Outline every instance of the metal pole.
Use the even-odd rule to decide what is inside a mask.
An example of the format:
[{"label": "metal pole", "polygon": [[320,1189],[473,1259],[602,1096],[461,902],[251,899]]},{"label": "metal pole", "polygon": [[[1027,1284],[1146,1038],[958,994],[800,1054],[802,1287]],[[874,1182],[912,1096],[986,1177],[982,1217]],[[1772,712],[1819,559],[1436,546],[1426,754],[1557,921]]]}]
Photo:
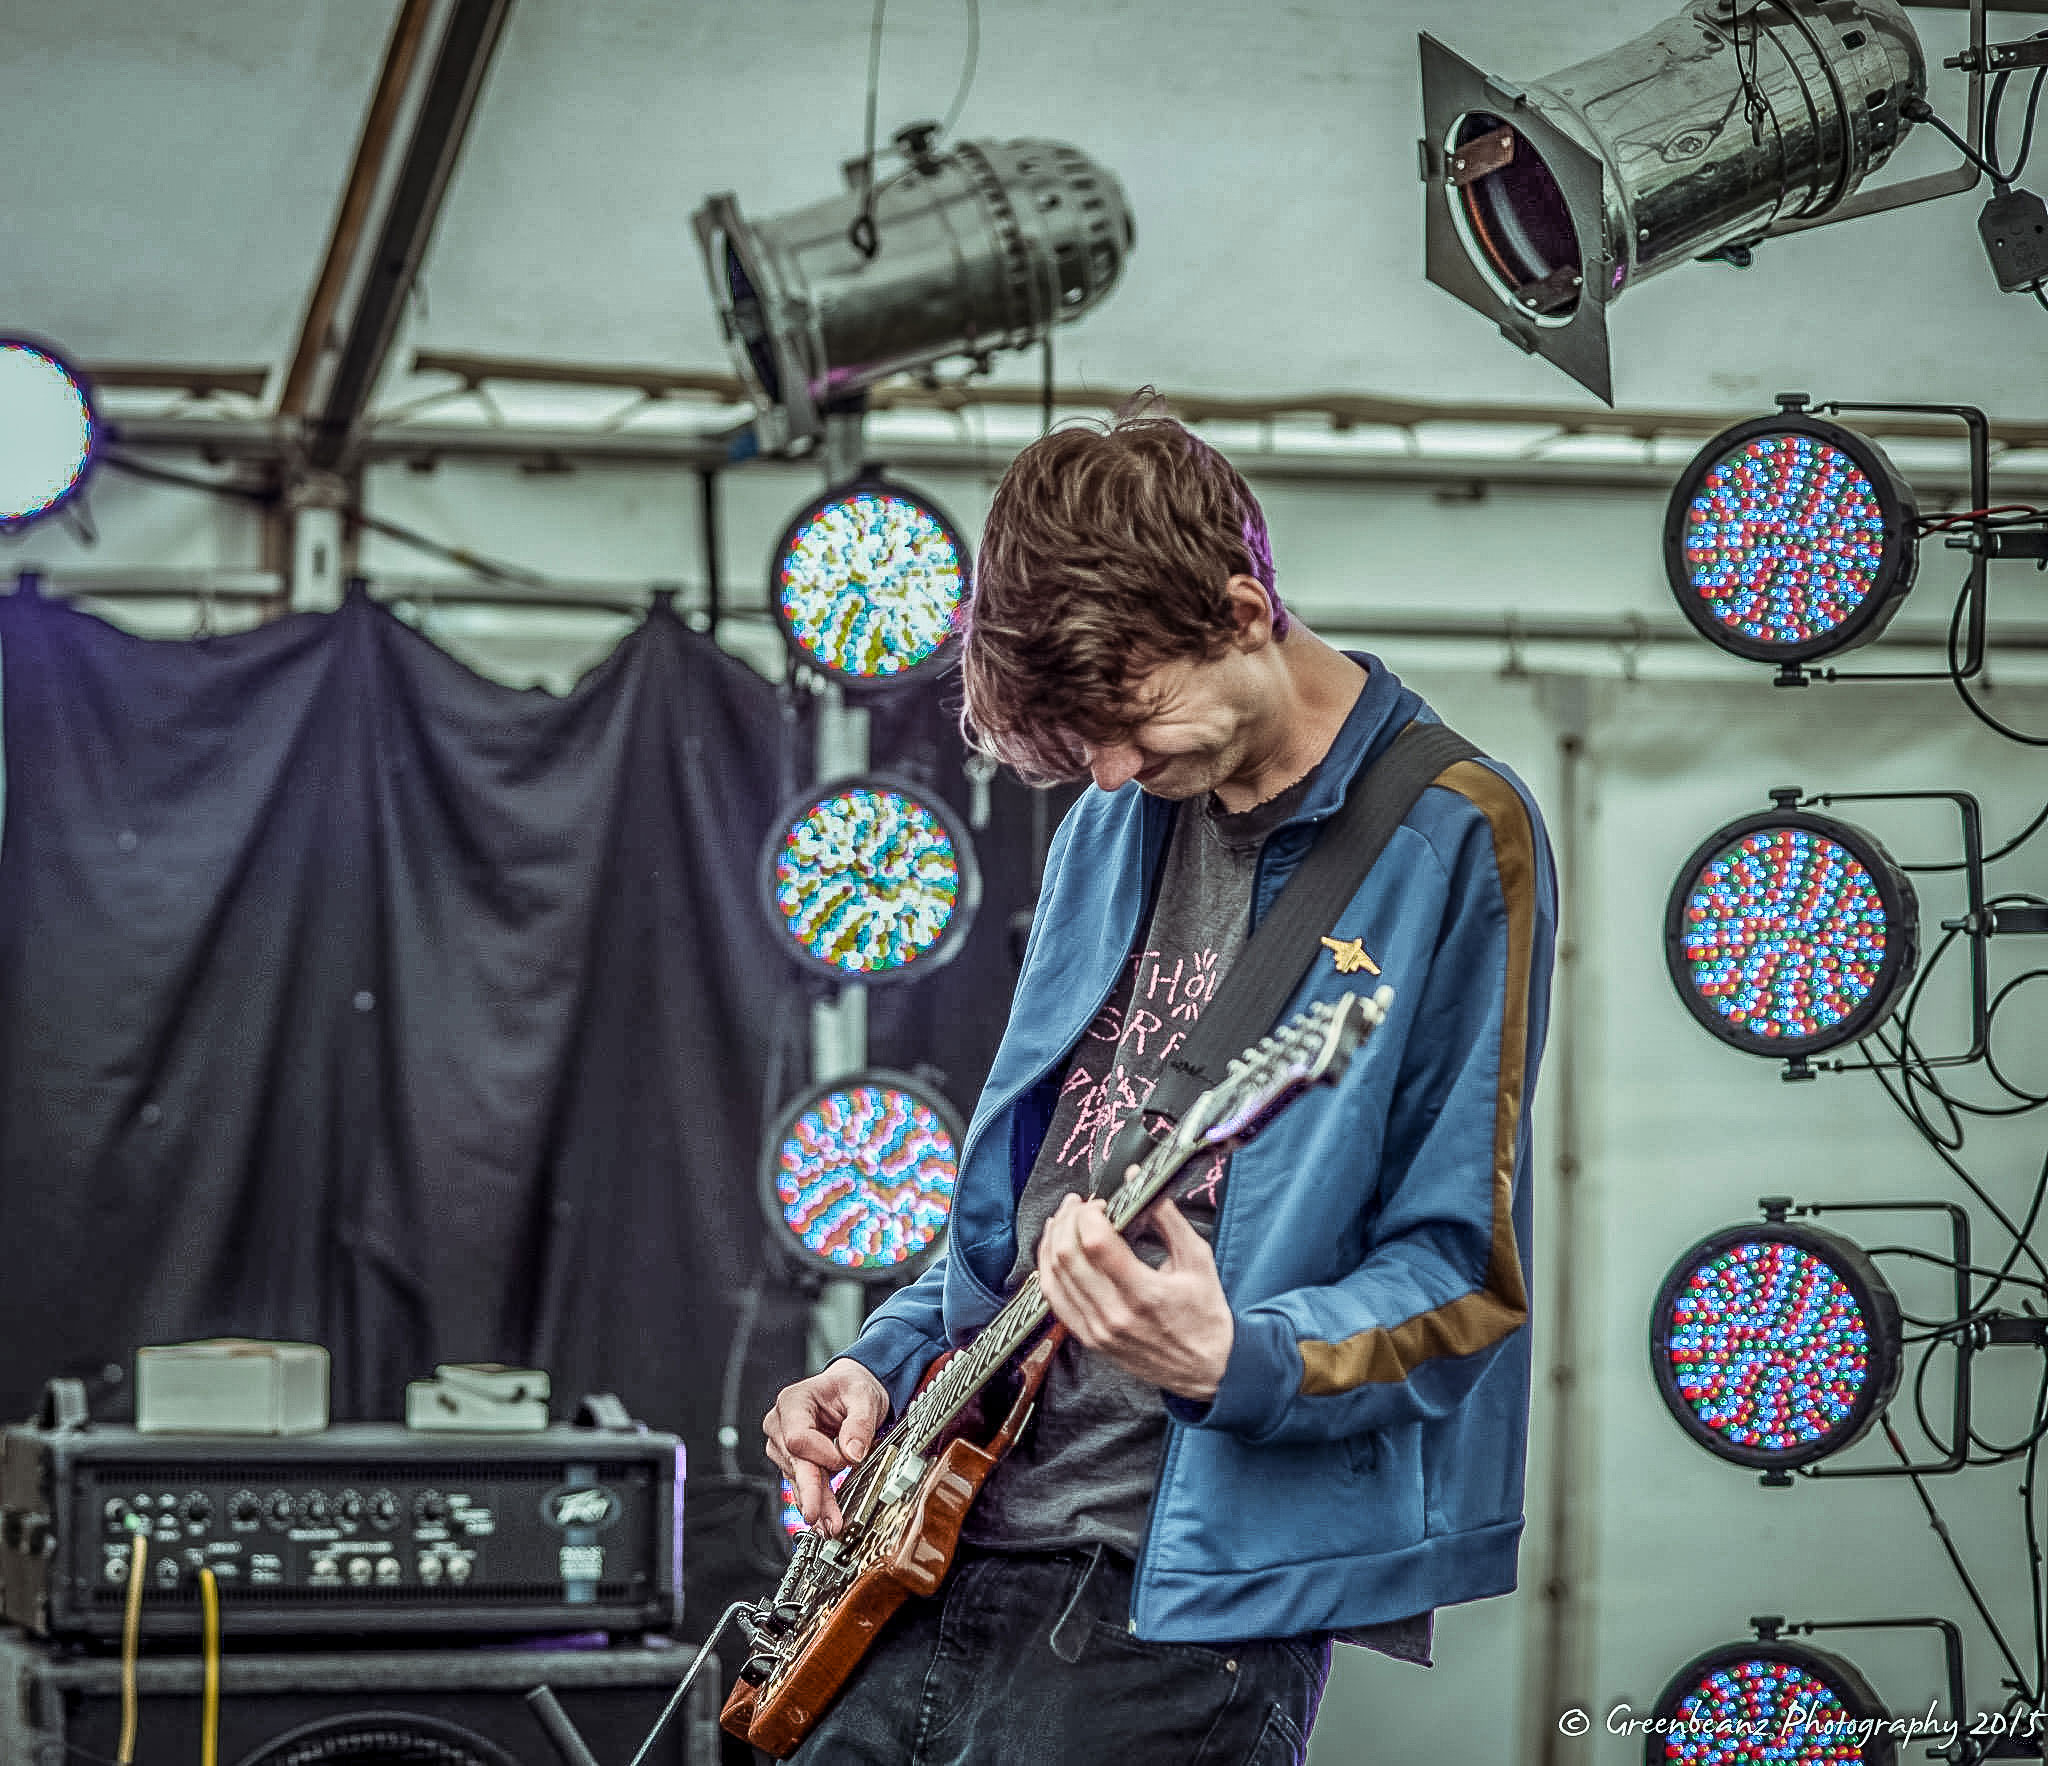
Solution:
[{"label": "metal pole", "polygon": [[[867,1065],[867,988],[857,983],[841,983],[835,998],[812,1007],[812,1068],[814,1082],[843,1077]],[[820,782],[866,769],[870,761],[869,715],[865,707],[848,704],[841,685],[829,681],[822,690],[814,750],[815,776]],[[813,1309],[808,1333],[811,1368],[820,1368],[857,1336],[865,1315],[863,1283],[849,1280],[827,1280]],[[828,486],[844,482],[859,471],[864,440],[865,409],[858,407],[827,413],[822,461]]]},{"label": "metal pole", "polygon": [[1589,684],[1584,676],[1547,676],[1545,695],[1558,726],[1559,782],[1554,821],[1560,902],[1544,1095],[1556,1122],[1556,1158],[1550,1210],[1552,1246],[1543,1305],[1550,1349],[1538,1393],[1548,1409],[1546,1480],[1541,1525],[1541,1600],[1535,1609],[1532,1645],[1534,1704],[1524,1718],[1536,1734],[1521,1756],[1553,1766],[1590,1759],[1589,1742],[1560,1733],[1558,1716],[1586,1690],[1587,1638],[1590,1633],[1591,1541],[1585,1518],[1590,1506],[1582,1486],[1590,1473],[1584,1448],[1590,1430],[1581,1380],[1579,1298],[1590,1286],[1581,1238],[1583,1153],[1579,1087],[1579,1032],[1583,982],[1584,780]]}]

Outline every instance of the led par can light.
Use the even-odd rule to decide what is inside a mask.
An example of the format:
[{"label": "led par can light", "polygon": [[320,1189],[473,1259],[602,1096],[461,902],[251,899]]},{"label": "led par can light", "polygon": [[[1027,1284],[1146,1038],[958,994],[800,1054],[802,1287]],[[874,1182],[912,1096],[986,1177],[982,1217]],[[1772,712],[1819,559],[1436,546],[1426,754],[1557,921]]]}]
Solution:
[{"label": "led par can light", "polygon": [[970,558],[959,528],[929,497],[871,473],[828,491],[796,513],[781,535],[771,567],[768,597],[791,654],[797,661],[849,685],[897,685],[946,666],[956,618],[968,594]]},{"label": "led par can light", "polygon": [[1736,1642],[1704,1652],[1678,1670],[1659,1695],[1645,1731],[1647,1766],[1896,1766],[1897,1746],[1890,1715],[1865,1677],[1848,1661],[1831,1653],[1781,1639],[1768,1642]]},{"label": "led par can light", "polygon": [[743,218],[733,193],[714,195],[692,218],[732,359],[757,409],[756,431],[769,449],[822,433],[822,409],[890,376],[960,355],[983,365],[994,351],[1021,349],[1092,309],[1115,287],[1136,237],[1125,192],[1112,172],[1073,146],[1047,140],[963,141],[934,153],[926,126],[901,131],[896,153],[877,160],[872,198],[873,252],[865,255],[853,241],[864,212],[866,178],[850,165],[846,192],[764,221]]},{"label": "led par can light", "polygon": [[80,493],[96,460],[102,428],[88,378],[49,344],[24,335],[0,335],[0,533],[12,533],[56,512]]},{"label": "led par can light", "polygon": [[878,1282],[913,1274],[935,1253],[950,1218],[963,1139],[962,1123],[942,1094],[910,1077],[878,1068],[813,1086],[782,1111],[764,1144],[758,1186],[763,1209],[777,1243],[797,1264],[828,1276]]},{"label": "led par can light", "polygon": [[1892,1012],[1917,967],[1919,903],[1908,878],[1875,837],[1832,818],[1786,808],[1738,820],[1716,831],[1692,853],[1677,877],[1666,909],[1667,966],[1680,997],[1694,1017],[1718,1039],[1746,1052],[1786,1058],[1833,1049],[1870,1033]]},{"label": "led par can light", "polygon": [[1788,221],[1824,218],[1888,158],[1907,126],[1900,106],[1925,91],[1925,64],[1917,38],[1897,0],[1701,0],[1620,47],[1532,82],[1492,77],[1424,33],[1421,40],[1427,277],[1498,324],[1507,336],[1612,402],[1604,310],[1632,283]]},{"label": "led par can light", "polygon": [[1695,1244],[1672,1265],[1658,1291],[1651,1318],[1650,1356],[1659,1393],[1682,1429],[1710,1452],[1732,1463],[1765,1471],[1788,1471],[1842,1450],[1858,1439],[1887,1404],[1899,1384],[1902,1357],[1901,1314],[1894,1293],[1868,1254],[1843,1236],[1797,1223],[1774,1221],[1724,1228]]},{"label": "led par can light", "polygon": [[1710,441],[1691,462],[1675,487],[1667,509],[1664,548],[1668,581],[1684,615],[1709,641],[1734,654],[1758,661],[1798,662],[1846,650],[1874,639],[1890,621],[1913,582],[1917,563],[1915,498],[1875,443],[1840,425],[1791,409],[1733,427]]},{"label": "led par can light", "polygon": [[762,898],[771,923],[801,967],[843,983],[887,983],[924,975],[951,959],[965,937],[979,902],[979,873],[967,828],[933,792],[888,774],[850,775],[799,794],[777,818],[764,845],[760,863]]}]

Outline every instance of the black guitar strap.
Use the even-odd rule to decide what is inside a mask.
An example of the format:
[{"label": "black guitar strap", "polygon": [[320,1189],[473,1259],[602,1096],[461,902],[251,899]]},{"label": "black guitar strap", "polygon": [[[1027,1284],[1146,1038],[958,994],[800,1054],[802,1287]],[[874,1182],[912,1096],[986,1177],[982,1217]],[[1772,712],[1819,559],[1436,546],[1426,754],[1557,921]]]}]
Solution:
[{"label": "black guitar strap", "polygon": [[[1273,1029],[1284,1007],[1315,960],[1339,955],[1322,942],[1424,790],[1447,768],[1482,751],[1443,724],[1415,721],[1404,728],[1381,758],[1355,778],[1343,805],[1329,820],[1235,961],[1183,1048],[1170,1060],[1139,1115],[1121,1131],[1101,1180],[1114,1190],[1127,1166],[1143,1156],[1153,1142],[1143,1124],[1158,1115],[1176,1121],[1195,1099],[1222,1080],[1229,1061]],[[1360,990],[1370,993],[1378,983],[1361,965]]]}]

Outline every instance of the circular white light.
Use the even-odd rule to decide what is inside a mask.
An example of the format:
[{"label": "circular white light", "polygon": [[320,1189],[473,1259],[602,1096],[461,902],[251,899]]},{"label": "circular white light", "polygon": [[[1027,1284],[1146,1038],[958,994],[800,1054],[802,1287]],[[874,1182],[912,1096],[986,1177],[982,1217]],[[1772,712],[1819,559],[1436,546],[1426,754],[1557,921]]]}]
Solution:
[{"label": "circular white light", "polygon": [[50,350],[24,339],[0,338],[0,526],[20,526],[50,512],[77,488],[92,458],[96,424],[90,400],[80,379]]}]

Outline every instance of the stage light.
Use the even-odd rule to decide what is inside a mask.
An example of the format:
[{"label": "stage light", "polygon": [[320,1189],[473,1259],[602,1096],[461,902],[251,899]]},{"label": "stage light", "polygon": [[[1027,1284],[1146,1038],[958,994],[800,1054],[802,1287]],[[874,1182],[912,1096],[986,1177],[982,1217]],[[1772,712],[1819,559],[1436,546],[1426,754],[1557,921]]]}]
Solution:
[{"label": "stage light", "polygon": [[794,659],[843,682],[859,684],[899,683],[944,665],[944,649],[968,589],[969,553],[956,525],[926,497],[872,475],[829,491],[800,510],[784,530],[771,567],[769,597]]},{"label": "stage light", "polygon": [[21,336],[0,336],[0,532],[11,532],[51,514],[79,493],[93,464],[100,439],[100,426],[90,388],[84,377],[47,344]]},{"label": "stage light", "polygon": [[1835,1048],[1870,1033],[1890,1014],[1915,970],[1918,947],[1918,905],[1911,883],[1878,841],[1862,830],[1820,815],[1784,807],[1723,826],[1696,849],[1679,873],[1666,910],[1666,955],[1674,985],[1693,1016],[1720,1040],[1751,1053],[1790,1058]]},{"label": "stage light", "polygon": [[1491,77],[1426,34],[1420,38],[1424,102],[1423,175],[1427,184],[1426,265],[1428,278],[1497,323],[1510,341],[1551,361],[1604,400],[1612,400],[1605,311],[1633,282],[1717,250],[1753,241],[1775,228],[1829,217],[1889,156],[1907,127],[1901,105],[1925,95],[1925,67],[1917,36],[1894,0],[1702,0],[1617,49],[1532,82]]},{"label": "stage light", "polygon": [[778,818],[763,849],[761,869],[767,912],[800,963],[841,982],[879,982],[926,974],[951,958],[964,937],[980,897],[978,872],[967,830],[933,794],[882,774],[852,776],[805,792]]},{"label": "stage light", "polygon": [[848,167],[848,191],[768,220],[746,221],[730,192],[710,197],[692,219],[733,361],[757,408],[756,432],[767,450],[822,433],[822,409],[892,375],[961,355],[984,369],[994,351],[1024,348],[1094,307],[1115,285],[1135,238],[1125,194],[1114,175],[1072,146],[1044,140],[964,141],[934,152],[935,126],[923,123],[898,132],[893,162],[875,165],[871,200],[858,162]]},{"label": "stage light", "polygon": [[1897,1390],[1901,1363],[1900,1309],[1891,1289],[1871,1259],[1850,1240],[1820,1229],[1776,1220],[1722,1229],[1702,1240],[1675,1262],[1659,1289],[1651,1318],[1650,1353],[1659,1393],[1685,1432],[1717,1456],[1743,1466],[1782,1472],[1836,1453],[1858,1439]]},{"label": "stage light", "polygon": [[762,1206],[778,1243],[798,1262],[828,1276],[882,1281],[913,1272],[934,1252],[950,1218],[963,1133],[960,1121],[943,1096],[905,1076],[878,1069],[811,1087],[783,1111],[763,1146],[759,1186]]},{"label": "stage light", "polygon": [[1856,647],[1876,637],[1886,627],[1913,582],[1917,558],[1915,499],[1875,443],[1835,423],[1790,409],[1734,427],[1711,440],[1690,463],[1671,495],[1665,529],[1666,574],[1683,613],[1709,641],[1741,657],[1770,662],[1797,662]]},{"label": "stage light", "polygon": [[1836,1655],[1779,1638],[1768,1642],[1737,1642],[1704,1652],[1678,1671],[1659,1695],[1646,1728],[1646,1760],[1652,1766],[1847,1766],[1894,1766],[1898,1754],[1890,1716],[1867,1681],[1853,1665]]}]

